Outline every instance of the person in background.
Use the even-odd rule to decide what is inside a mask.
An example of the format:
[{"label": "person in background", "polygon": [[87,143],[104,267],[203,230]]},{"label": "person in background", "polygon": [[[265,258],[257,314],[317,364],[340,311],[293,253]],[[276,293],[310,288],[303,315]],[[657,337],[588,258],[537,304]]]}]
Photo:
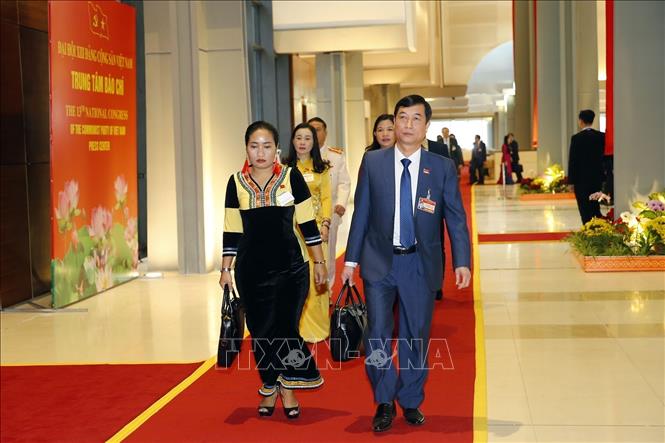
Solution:
[{"label": "person in background", "polygon": [[469,169],[470,175],[470,184],[478,183],[480,184],[484,184],[484,163],[487,157],[486,149],[486,145],[481,139],[480,135],[476,135],[475,137]]},{"label": "person in background", "polygon": [[445,144],[449,152],[451,147],[450,134],[449,128],[445,127],[442,128],[441,137],[441,142]]},{"label": "person in background", "polygon": [[[436,154],[449,159],[450,157],[448,145],[443,142],[436,141],[425,139],[423,143],[424,148],[429,151]],[[443,296],[442,287],[439,287],[436,292],[435,297],[436,300],[442,300]],[[444,244],[443,239],[445,229],[443,220],[441,220],[441,244],[443,248]],[[439,139],[443,140],[443,136],[437,136],[437,140]],[[443,128],[445,129],[444,134],[448,135],[447,134],[447,128]],[[445,264],[445,254],[444,256],[444,266]]]},{"label": "person in background", "polygon": [[[471,283],[469,234],[453,161],[422,149],[431,117],[431,106],[421,95],[410,95],[399,100],[395,107],[396,147],[365,153],[361,164],[355,198],[355,206],[347,246],[342,281],[353,285],[355,268],[359,265],[364,286],[368,312],[368,327],[365,339],[365,350],[368,356],[365,363],[377,406],[372,425],[373,432],[383,432],[390,428],[396,412],[395,400],[401,405],[407,423],[415,426],[425,424],[425,417],[419,408],[424,399],[424,388],[427,377],[427,349],[434,306],[435,291],[440,287],[443,275],[441,237],[441,224],[444,219],[450,236],[457,288],[465,288]],[[392,355],[391,339],[393,335],[393,306],[397,300],[399,313],[398,348],[399,373],[391,359],[379,357]]]},{"label": "person in background", "polygon": [[508,141],[511,158],[511,164],[513,172],[517,175],[517,183],[521,183],[523,179],[522,173],[523,171],[523,167],[520,163],[519,151],[519,147],[518,143],[515,139],[512,132],[508,134],[509,138]]},{"label": "person in background", "polygon": [[371,151],[394,146],[395,142],[394,125],[394,116],[390,114],[383,114],[378,116],[374,123],[373,132],[373,140],[372,144],[366,147],[365,151]]},{"label": "person in background", "polygon": [[345,150],[340,147],[331,147],[326,144],[327,134],[327,126],[324,120],[319,117],[313,117],[308,122],[316,131],[322,158],[329,162],[329,169],[331,177],[331,182],[333,213],[329,233],[329,246],[326,252],[328,259],[328,279],[329,287],[332,287],[332,283],[335,277],[336,265],[336,246],[338,230],[344,216],[348,202],[350,191],[351,181],[347,166]]},{"label": "person in background", "polygon": [[454,162],[456,166],[457,170],[457,175],[459,179],[462,167],[464,163],[462,150],[458,143],[454,134],[450,134],[450,144],[449,149],[451,158]]},{"label": "person in background", "polygon": [[425,139],[423,143],[424,147],[429,151],[442,156],[446,158],[450,158],[450,156],[447,145],[433,140]]},{"label": "person in background", "polygon": [[[315,129],[306,123],[301,123],[294,128],[286,163],[291,167],[296,168],[301,172],[310,192],[317,225],[323,241],[323,249],[327,250],[332,211],[331,181],[328,169],[328,161],[322,160]],[[300,334],[306,342],[315,343],[326,339],[330,332],[328,285],[317,285],[314,279],[314,265],[310,263],[310,280],[309,293],[306,299],[300,322]]]},{"label": "person in background", "polygon": [[603,182],[603,167],[605,143],[605,134],[592,128],[595,114],[592,110],[582,110],[579,114],[578,123],[581,130],[571,137],[568,170],[568,180],[569,186],[575,194],[579,211],[583,225],[595,217],[602,217],[598,201],[588,200],[590,195],[600,190]]},{"label": "person in background", "polygon": [[[230,177],[226,188],[222,267],[219,283],[221,287],[233,288],[232,265],[235,258],[235,278],[241,303],[245,311],[246,324],[252,337],[253,353],[262,383],[258,393],[263,397],[257,410],[260,416],[272,416],[279,394],[288,419],[297,419],[301,413],[293,389],[312,389],[322,385],[323,381],[310,352],[298,332],[300,317],[310,283],[308,262],[311,255],[314,261],[314,280],[316,284],[326,284],[327,274],[321,237],[316,223],[312,200],[304,178],[297,168],[282,166],[276,158],[279,140],[277,129],[262,120],[250,124],[245,133],[246,161],[243,169]],[[303,357],[292,364],[287,362],[294,352]]]},{"label": "person in background", "polygon": [[497,181],[497,184],[504,184],[504,169],[505,171],[505,184],[510,185],[514,184],[512,176],[512,162],[510,150],[509,145],[509,135],[505,135],[502,147],[502,149],[500,175]]}]

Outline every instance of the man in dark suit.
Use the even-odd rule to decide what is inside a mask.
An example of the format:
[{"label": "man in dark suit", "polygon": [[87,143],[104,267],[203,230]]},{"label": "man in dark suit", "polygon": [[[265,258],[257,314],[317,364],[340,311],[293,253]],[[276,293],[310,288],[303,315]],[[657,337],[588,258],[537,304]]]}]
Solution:
[{"label": "man in dark suit", "polygon": [[450,158],[448,147],[445,143],[440,143],[440,142],[427,139],[426,144],[427,150],[447,158]]},{"label": "man in dark suit", "polygon": [[581,130],[571,138],[568,169],[568,182],[575,194],[579,211],[583,224],[588,222],[594,217],[602,217],[598,201],[589,201],[589,195],[601,190],[603,179],[603,160],[605,144],[605,134],[596,130],[591,127],[596,114],[591,110],[582,110],[579,114],[579,126]]},{"label": "man in dark suit", "polygon": [[470,184],[478,183],[480,184],[484,184],[484,163],[487,157],[486,145],[481,139],[480,135],[476,135],[474,145],[472,151],[472,155],[469,168],[470,178]]},{"label": "man in dark suit", "polygon": [[461,169],[464,163],[463,158],[462,150],[457,142],[456,138],[453,134],[449,134],[449,129],[444,127],[442,131],[444,141],[448,140],[446,143],[449,149],[450,157],[454,162],[456,166],[458,178],[460,177]]},{"label": "man in dark suit", "polygon": [[[396,411],[395,400],[402,406],[406,421],[413,425],[423,424],[426,418],[418,408],[424,399],[424,386],[427,375],[427,350],[435,292],[440,287],[443,275],[443,257],[441,241],[441,224],[444,219],[450,236],[457,287],[464,288],[470,284],[470,241],[454,165],[451,160],[422,149],[421,145],[424,140],[431,116],[431,107],[420,95],[411,95],[401,99],[395,106],[395,132],[397,141],[395,147],[366,153],[361,164],[355,198],[355,207],[348,239],[342,281],[353,284],[355,267],[360,264],[368,311],[368,328],[365,341],[366,368],[378,406],[372,423],[373,431],[380,432],[389,429]],[[399,375],[392,363],[393,305],[397,298],[399,305],[399,328],[398,335]]]},{"label": "man in dark suit", "polygon": [[[450,158],[450,156],[447,144],[439,141],[435,142],[428,139],[425,141],[425,145],[429,151],[437,154],[442,156],[446,158]],[[436,292],[435,300],[442,300],[443,296],[442,289],[441,286]],[[442,238],[442,245],[443,243],[444,224],[442,220],[441,232]],[[442,136],[437,136],[437,141],[440,137],[443,140]],[[444,261],[443,265],[445,265],[445,256]]]}]

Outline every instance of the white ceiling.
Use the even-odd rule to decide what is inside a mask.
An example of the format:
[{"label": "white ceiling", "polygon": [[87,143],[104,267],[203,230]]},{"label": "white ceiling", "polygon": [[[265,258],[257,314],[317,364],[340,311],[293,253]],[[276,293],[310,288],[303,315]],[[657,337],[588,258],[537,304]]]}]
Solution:
[{"label": "white ceiling", "polygon": [[[512,1],[458,0],[448,1],[407,0],[403,1],[343,1],[273,1],[275,48],[280,53],[308,53],[334,51],[363,51],[364,85],[381,84],[398,84],[409,93],[419,92],[431,99],[432,106],[440,111],[465,109],[474,104],[494,103],[493,96],[512,84]],[[463,99],[468,90],[472,100]]]}]

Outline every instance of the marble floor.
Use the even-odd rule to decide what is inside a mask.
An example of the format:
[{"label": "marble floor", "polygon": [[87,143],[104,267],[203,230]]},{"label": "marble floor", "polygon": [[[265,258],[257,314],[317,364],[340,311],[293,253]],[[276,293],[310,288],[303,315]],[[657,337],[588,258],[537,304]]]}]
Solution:
[{"label": "marble floor", "polygon": [[[655,273],[586,274],[581,271],[565,243],[555,242],[479,244],[480,284],[484,321],[487,385],[488,441],[533,442],[665,442],[665,276]],[[220,300],[216,273],[204,275],[182,275],[166,272],[162,278],[135,280],[55,313],[30,311],[28,305],[0,313],[1,365],[104,363],[189,362],[205,360],[216,352]],[[543,232],[567,231],[578,228],[579,217],[573,200],[553,203],[519,202],[512,186],[504,193],[499,186],[474,186],[478,233]],[[343,251],[348,221],[339,233],[338,252]]]},{"label": "marble floor", "polygon": [[[564,242],[526,242],[499,244],[479,244],[479,253],[487,369],[488,440],[500,442],[665,442],[665,327],[664,322],[665,276],[654,272],[584,274]],[[477,233],[544,232],[576,230],[581,223],[573,200],[553,203],[520,202],[511,188],[505,196],[499,186],[475,187]]]}]

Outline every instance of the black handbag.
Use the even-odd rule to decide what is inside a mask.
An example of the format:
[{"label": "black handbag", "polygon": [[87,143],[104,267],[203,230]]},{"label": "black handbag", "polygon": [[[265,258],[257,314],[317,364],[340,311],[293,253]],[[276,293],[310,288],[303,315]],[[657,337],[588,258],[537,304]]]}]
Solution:
[{"label": "black handbag", "polygon": [[511,168],[512,166],[512,171],[515,173],[522,173],[523,171],[523,165],[522,165],[518,163],[512,163]]},{"label": "black handbag", "polygon": [[[364,345],[363,341],[367,327],[367,309],[361,298],[356,286],[350,286],[347,281],[342,288],[337,298],[331,318],[331,322],[330,347],[333,361],[346,361],[358,357],[364,353]],[[344,305],[340,304],[346,291],[346,295]]]},{"label": "black handbag", "polygon": [[232,365],[235,358],[240,351],[244,334],[244,311],[241,306],[240,301],[234,290],[230,289],[225,285],[221,310],[221,323],[217,357],[217,366],[226,368]]}]

